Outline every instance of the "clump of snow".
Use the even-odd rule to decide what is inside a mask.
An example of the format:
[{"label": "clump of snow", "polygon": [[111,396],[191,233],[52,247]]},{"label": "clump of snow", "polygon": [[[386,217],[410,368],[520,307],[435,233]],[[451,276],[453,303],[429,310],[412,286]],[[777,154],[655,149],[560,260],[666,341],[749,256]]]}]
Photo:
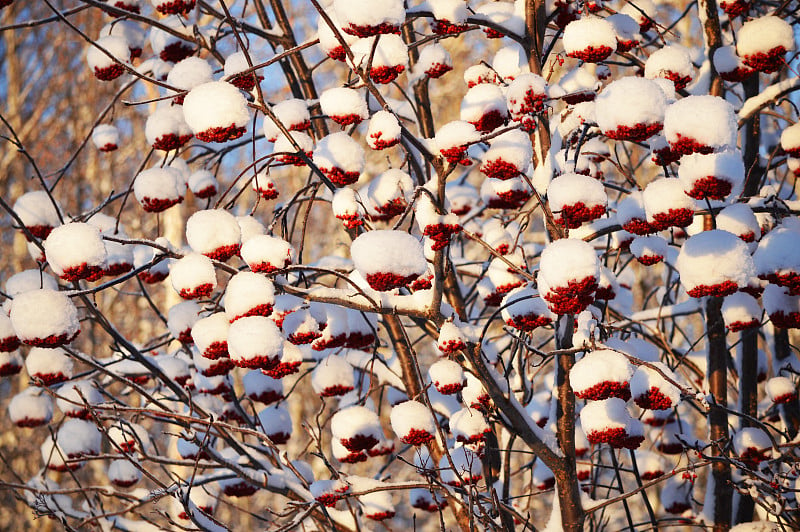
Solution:
[{"label": "clump of snow", "polygon": [[241,318],[249,316],[261,316],[268,317],[272,312],[275,300],[273,283],[261,274],[244,271],[238,273],[231,278],[227,285],[224,302],[225,314],[231,323]]},{"label": "clump of snow", "polygon": [[195,299],[209,297],[217,285],[216,273],[213,263],[210,258],[198,253],[190,253],[170,264],[170,279],[173,287],[183,299]]},{"label": "clump of snow", "polygon": [[745,22],[737,34],[736,51],[747,66],[759,71],[769,73],[777,71],[785,64],[784,55],[795,48],[794,37],[792,27],[788,22],[777,16],[763,16]]},{"label": "clump of snow", "polygon": [[606,20],[613,25],[616,36],[617,43],[616,47],[617,51],[623,53],[631,50],[639,44],[640,37],[639,32],[639,26],[636,20],[629,14],[619,12],[606,17]]},{"label": "clump of snow", "polygon": [[[311,127],[310,114],[305,100],[299,99],[288,99],[275,104],[272,108],[272,112],[277,120],[289,131],[306,131]],[[263,125],[263,131],[266,138],[271,142],[275,142],[281,134],[280,129],[276,123],[269,118],[265,118]]]},{"label": "clump of snow", "polygon": [[529,168],[532,157],[532,148],[529,136],[521,130],[515,129],[502,134],[492,139],[490,147],[483,155],[480,171],[489,178],[506,179],[525,174]]},{"label": "clump of snow", "polygon": [[368,10],[362,2],[356,0],[333,0],[333,8],[342,25],[342,29],[347,33],[361,37],[368,37],[373,35],[399,33],[399,27],[405,20],[405,9],[403,0],[376,0],[370,3]]},{"label": "clump of snow", "polygon": [[331,419],[331,430],[333,438],[340,440],[341,444],[351,452],[365,451],[377,445],[383,437],[383,433],[379,418],[373,410],[363,406],[351,406],[336,412]]},{"label": "clump of snow", "polygon": [[599,262],[592,246],[582,240],[570,239],[560,239],[549,244],[542,253],[540,263],[540,269],[538,279],[540,292],[550,308],[555,314],[576,313],[582,311],[592,302],[599,278]]},{"label": "clump of snow", "polygon": [[482,64],[472,65],[465,70],[463,78],[469,89],[470,88],[483,83],[497,83],[498,81],[496,72],[486,65]]},{"label": "clump of snow", "polygon": [[768,281],[773,284],[787,288],[791,295],[800,295],[800,246],[796,246],[800,233],[795,229],[784,225],[769,232],[759,243],[753,257],[758,277]]},{"label": "clump of snow", "polygon": [[25,344],[40,347],[57,347],[70,342],[79,334],[80,328],[77,309],[68,296],[61,292],[45,288],[26,291],[15,296],[12,303],[9,317],[17,337]]},{"label": "clump of snow", "polygon": [[735,113],[732,105],[720,97],[707,95],[692,95],[677,101],[667,107],[664,120],[664,134],[672,150],[684,154],[688,154],[696,152],[704,153],[735,148],[736,144],[737,126]]},{"label": "clump of snow", "polygon": [[313,161],[326,176],[337,186],[342,187],[357,182],[365,166],[365,159],[364,150],[358,142],[344,132],[337,132],[324,137],[318,142],[313,154]]},{"label": "clump of snow", "polygon": [[746,203],[736,203],[723,208],[716,216],[716,227],[734,234],[748,244],[751,251],[755,251],[757,245],[756,242],[761,238],[761,230],[760,225],[753,210]]},{"label": "clump of snow", "polygon": [[92,224],[73,222],[55,228],[43,243],[47,259],[54,273],[66,281],[73,282],[83,279],[95,281],[103,276],[107,256],[105,246],[99,229]]},{"label": "clump of snow", "polygon": [[197,198],[204,199],[210,198],[217,194],[219,188],[219,184],[215,176],[210,171],[204,170],[200,170],[192,173],[187,181],[187,186]]},{"label": "clump of snow", "polygon": [[186,344],[192,344],[193,342],[191,334],[192,328],[199,318],[199,314],[201,310],[200,306],[196,303],[192,301],[184,301],[172,306],[168,311],[167,326],[174,338]]},{"label": "clump of snow", "polygon": [[[447,455],[443,455],[439,463],[439,469],[442,482],[449,485],[457,487],[467,484],[476,483],[482,479],[482,463],[479,455],[468,447],[464,446],[459,446],[449,451],[450,461]],[[450,465],[451,460],[455,469]]]},{"label": "clump of snow", "polygon": [[192,41],[192,28],[185,25],[181,17],[175,15],[171,15],[159,21],[161,24],[168,27],[178,34],[182,34],[186,36],[186,40],[174,34],[154,26],[150,32],[149,39],[153,53],[162,60],[166,62],[176,63],[194,53],[194,45]]},{"label": "clump of snow", "polygon": [[[678,382],[675,374],[664,364],[660,362],[651,363],[661,372],[644,365],[638,366],[630,382],[631,393],[635,403],[641,408],[655,410],[667,410],[676,406],[680,400],[680,390],[671,382]],[[662,375],[668,376],[669,380]]]},{"label": "clump of snow", "polygon": [[596,63],[607,59],[617,47],[617,38],[614,26],[603,18],[588,16],[571,22],[564,28],[563,37],[564,48],[567,55],[587,62]]},{"label": "clump of snow", "polygon": [[134,194],[137,200],[146,212],[161,212],[184,201],[185,183],[176,169],[169,167],[154,167],[141,172],[136,176],[134,184]]},{"label": "clump of snow", "polygon": [[800,328],[800,296],[794,295],[790,295],[783,287],[771,284],[765,288],[762,298],[764,308],[774,326],[781,328]]},{"label": "clump of snow", "polygon": [[781,133],[780,140],[781,147],[790,157],[800,157],[800,121],[794,124],[785,128]]},{"label": "clump of snow", "polygon": [[435,134],[434,141],[436,148],[447,160],[450,164],[470,164],[469,160],[466,156],[468,145],[480,141],[480,135],[475,126],[467,121],[458,120],[450,122],[439,128]]},{"label": "clump of snow", "polygon": [[655,82],[646,79],[631,76],[616,80],[603,89],[596,99],[595,116],[598,125],[606,137],[619,140],[643,141],[662,130],[664,120],[666,105],[665,95]]},{"label": "clump of snow", "polygon": [[608,199],[603,184],[594,178],[575,173],[565,173],[552,180],[547,189],[547,194],[551,210],[555,215],[555,222],[572,229],[580,227],[583,223],[592,221],[599,218],[605,214]]},{"label": "clump of snow", "polygon": [[107,475],[110,482],[116,486],[124,488],[129,488],[136,484],[142,477],[142,471],[130,460],[126,458],[112,461],[108,466]]},{"label": "clump of snow", "polygon": [[63,451],[67,458],[78,458],[86,456],[99,454],[101,449],[102,435],[93,422],[87,421],[80,419],[68,419],[61,426],[56,434],[56,441],[58,445]]},{"label": "clump of snow", "polygon": [[433,79],[437,79],[453,69],[453,62],[449,53],[441,44],[433,43],[422,48],[419,55],[416,65],[414,67],[414,78],[420,78],[425,75]]},{"label": "clump of snow", "polygon": [[672,226],[679,227],[688,227],[694,220],[695,200],[685,194],[682,183],[678,179],[668,178],[660,178],[649,183],[643,192],[643,199],[646,215],[646,221],[654,230],[661,230]]},{"label": "clump of snow", "polygon": [[111,35],[124,38],[129,48],[131,59],[137,58],[141,56],[146,34],[142,28],[132,20],[120,20],[118,19],[104,26],[99,33],[100,37]]},{"label": "clump of snow", "polygon": [[682,46],[678,45],[669,45],[661,48],[652,53],[645,63],[645,78],[649,79],[664,78],[673,82],[676,90],[682,90],[692,81],[694,70],[688,50]]},{"label": "clump of snow", "polygon": [[281,359],[283,352],[284,339],[280,331],[273,321],[263,316],[249,316],[237,320],[231,324],[228,334],[228,348],[231,360],[239,367],[268,370],[274,367]]},{"label": "clump of snow", "polygon": [[745,243],[734,234],[722,230],[710,230],[692,236],[683,245],[674,266],[680,274],[681,282],[690,296],[694,297],[731,295],[740,288],[746,287],[756,272],[753,260]]},{"label": "clump of snow", "polygon": [[183,112],[181,107],[161,105],[157,107],[155,111],[148,116],[145,125],[145,136],[148,142],[155,150],[168,151],[178,149],[188,142],[193,136],[192,130],[185,121]]},{"label": "clump of snow", "polygon": [[369,118],[369,110],[365,99],[361,92],[354,89],[343,87],[338,87],[325,90],[320,97],[320,104],[323,114],[327,115],[332,120],[342,126],[347,126],[357,124]]},{"label": "clump of snow", "polygon": [[451,432],[457,441],[466,444],[473,444],[482,441],[487,433],[492,431],[480,410],[469,408],[464,408],[450,415],[449,423]]},{"label": "clump of snow", "polygon": [[491,64],[492,70],[497,73],[500,79],[506,83],[510,83],[518,76],[528,71],[529,69],[526,55],[522,47],[514,43],[500,48],[493,58]]},{"label": "clump of snow", "polygon": [[229,326],[229,321],[223,312],[218,312],[197,320],[192,328],[191,334],[194,343],[202,356],[211,360],[217,359],[221,357],[228,358],[228,352],[227,341]]},{"label": "clump of snow", "polygon": [[463,370],[457,362],[446,359],[442,359],[431,365],[428,372],[429,378],[439,392],[446,395],[457,393],[464,387],[466,382],[464,376]]},{"label": "clump of snow", "polygon": [[180,92],[173,100],[179,104],[183,103],[185,96],[182,92],[190,90],[202,84],[213,81],[213,70],[210,64],[204,59],[197,57],[189,57],[180,61],[172,68],[167,76],[166,82]]},{"label": "clump of snow", "polygon": [[102,81],[110,81],[115,79],[122,75],[125,71],[123,63],[129,63],[131,54],[127,41],[123,37],[109,35],[100,37],[95,44],[90,45],[87,51],[86,56],[87,64],[92,70],[96,78]]},{"label": "clump of snow", "polygon": [[583,356],[573,367],[570,372],[570,383],[576,396],[582,399],[595,400],[603,400],[612,397],[618,397],[626,401],[631,397],[630,382],[634,369],[628,361],[627,357],[615,351],[606,349],[600,349]]},{"label": "clump of snow", "polygon": [[343,357],[335,355],[330,355],[319,362],[313,372],[311,381],[314,391],[322,397],[341,396],[353,390],[355,386],[355,380],[353,368]]},{"label": "clump of snow", "polygon": [[[490,132],[508,121],[508,111],[505,97],[499,86],[492,84],[480,84],[468,90],[461,103],[460,119],[473,125],[479,132]],[[439,137],[437,131],[437,145]],[[438,148],[443,149],[440,143]]]},{"label": "clump of snow", "polygon": [[715,50],[713,58],[713,64],[722,79],[731,82],[740,82],[748,78],[754,71],[744,63],[744,61],[737,55],[735,46],[722,46]]},{"label": "clump of snow", "polygon": [[[387,84],[395,80],[408,67],[408,47],[399,35],[389,34],[378,37],[371,37],[357,40],[351,48],[353,55],[353,63],[356,67],[364,69],[370,67],[368,74],[374,83]],[[374,44],[377,38],[377,45]]]},{"label": "clump of snow", "polygon": [[765,385],[765,391],[770,400],[776,404],[788,403],[797,399],[797,390],[793,381],[787,377],[779,376],[768,380]]},{"label": "clump of snow", "polygon": [[654,22],[657,18],[657,9],[653,0],[637,0],[634,2],[628,2],[623,5],[619,11],[619,13],[627,15],[631,17],[638,22],[640,31],[645,32],[652,28]]},{"label": "clump of snow", "polygon": [[523,331],[531,331],[538,327],[548,325],[553,321],[553,316],[545,303],[534,288],[530,286],[525,286],[513,290],[506,295],[501,303],[502,311],[501,316],[507,325]]},{"label": "clump of snow", "polygon": [[183,106],[184,116],[186,122],[199,140],[206,142],[224,142],[238,138],[243,135],[250,120],[250,113],[247,106],[247,100],[237,88],[225,82],[219,81],[212,81],[194,87],[185,98]]},{"label": "clump of snow", "polygon": [[580,412],[581,427],[590,443],[595,444],[606,443],[615,448],[621,448],[636,449],[644,439],[642,423],[631,417],[624,400],[614,397],[606,400],[589,402]]},{"label": "clump of snow", "polygon": [[541,76],[528,72],[516,77],[506,90],[506,102],[511,118],[521,123],[525,129],[531,129],[534,123],[533,116],[537,113],[544,111],[544,104],[547,97],[547,83]]},{"label": "clump of snow", "polygon": [[104,152],[108,152],[116,150],[118,148],[120,141],[120,137],[118,129],[114,125],[108,124],[99,124],[92,130],[92,142],[99,151]]},{"label": "clump of snow", "polygon": [[96,384],[90,380],[76,380],[62,386],[58,391],[57,407],[68,417],[87,419],[90,417],[89,409],[92,405],[96,405],[104,401],[103,395],[99,391]]},{"label": "clump of snow", "polygon": [[762,310],[758,302],[752,295],[742,292],[738,292],[725,298],[722,307],[723,318],[727,328],[732,332],[738,332],[745,329],[759,327],[761,323]]},{"label": "clump of snow", "polygon": [[367,136],[367,142],[370,147],[375,150],[382,150],[393,146],[399,143],[401,138],[402,129],[398,120],[391,112],[382,110],[377,112],[370,118]]},{"label": "clump of snow", "polygon": [[704,154],[699,153],[683,156],[680,161],[680,165],[678,175],[686,194],[696,199],[708,199],[723,200],[733,193],[737,192],[743,184],[745,176],[744,164],[741,152],[735,151],[724,151],[716,153]]},{"label": "clump of snow", "polygon": [[29,387],[14,395],[9,402],[8,407],[9,418],[13,424],[19,427],[27,427],[32,428],[46,424],[51,421],[53,413],[53,405],[50,396],[35,387]]},{"label": "clump of snow", "polygon": [[[56,206],[45,191],[31,191],[24,194],[18,198],[14,204],[13,209],[22,222],[33,236],[40,239],[46,238],[54,227],[61,224],[58,211],[59,207]],[[26,238],[30,239],[26,234]]]},{"label": "clump of snow", "polygon": [[351,246],[351,254],[356,268],[364,277],[373,289],[381,291],[386,291],[406,285],[427,271],[427,263],[421,243],[414,237],[402,231],[386,230],[377,230],[364,233],[355,239]]},{"label": "clump of snow", "polygon": [[410,175],[399,169],[390,169],[371,179],[366,192],[360,195],[368,200],[366,205],[369,218],[376,221],[385,221],[403,213],[408,205],[408,201],[412,196],[414,185]]},{"label": "clump of snow", "polygon": [[223,262],[238,254],[241,246],[241,231],[236,217],[226,210],[218,209],[199,210],[191,215],[186,223],[186,239],[192,250],[213,259]]},{"label": "clump of snow", "polygon": [[295,251],[292,245],[280,238],[269,235],[257,235],[247,240],[243,245],[241,249],[241,254],[243,259],[248,265],[253,272],[262,273],[269,273],[287,267],[293,262],[295,255]]},{"label": "clump of snow", "polygon": [[767,433],[762,429],[755,427],[747,427],[739,430],[734,433],[732,440],[734,451],[742,461],[752,466],[756,466],[759,462],[769,459],[772,454],[772,443]]},{"label": "clump of snow", "polygon": [[285,444],[289,439],[293,432],[293,426],[291,416],[287,409],[282,406],[274,405],[265,408],[258,413],[258,420],[265,433],[273,443],[278,445]]}]

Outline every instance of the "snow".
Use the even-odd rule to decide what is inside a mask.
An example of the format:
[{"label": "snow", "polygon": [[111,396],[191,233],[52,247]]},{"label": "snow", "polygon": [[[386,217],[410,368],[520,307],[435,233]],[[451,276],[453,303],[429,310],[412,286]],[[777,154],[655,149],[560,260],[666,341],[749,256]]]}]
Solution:
[{"label": "snow", "polygon": [[757,245],[756,242],[761,238],[761,230],[760,225],[752,209],[746,203],[736,203],[726,207],[718,212],[715,219],[717,228],[731,232],[750,244],[749,245],[751,252],[755,250]]},{"label": "snow", "polygon": [[144,30],[132,20],[122,20],[119,19],[107,24],[100,30],[99,37],[102,37],[111,35],[123,38],[126,42],[133,58],[138,54],[141,54],[146,34]]},{"label": "snow", "polygon": [[213,81],[213,70],[211,65],[204,59],[197,57],[188,57],[176,63],[167,76],[166,83],[180,91],[187,91],[205,83]]},{"label": "snow", "polygon": [[520,130],[514,129],[500,135],[491,140],[490,147],[482,156],[481,172],[488,177],[501,179],[525,174],[529,170],[533,152],[530,139],[527,134]]},{"label": "snow", "polygon": [[684,88],[693,76],[694,70],[688,50],[680,45],[669,45],[661,48],[652,53],[645,63],[645,78],[649,79],[662,78],[670,79],[678,89]]},{"label": "snow", "polygon": [[257,273],[244,271],[238,273],[231,278],[227,286],[224,301],[225,314],[228,320],[232,323],[238,319],[250,315],[270,316],[275,302],[274,287],[271,281]]},{"label": "snow", "polygon": [[224,78],[231,78],[238,74],[250,69],[245,53],[241,51],[238,51],[231,54],[225,59],[224,68]]},{"label": "snow", "polygon": [[639,436],[643,436],[643,429],[641,423],[637,420],[632,418],[627,408],[624,400],[616,397],[598,401],[590,401],[580,410],[580,417],[581,427],[590,442],[595,443],[609,443],[616,448],[632,445],[626,440],[633,439]]},{"label": "snow", "polygon": [[372,149],[379,150],[390,146],[396,144],[400,141],[402,129],[398,120],[391,112],[381,110],[377,112],[370,118],[367,136],[367,143]]},{"label": "snow", "polygon": [[781,146],[785,152],[790,152],[794,155],[800,154],[800,121],[785,128],[781,133],[780,140]]},{"label": "snow", "polygon": [[[682,184],[678,179],[670,178],[659,178],[649,183],[643,192],[643,199],[646,215],[646,221],[658,229],[662,229],[674,225],[677,220],[681,223],[687,222],[691,223],[693,213],[696,207],[695,200],[685,194]],[[688,219],[676,219],[669,211],[683,211]]]},{"label": "snow", "polygon": [[[732,194],[737,195],[744,182],[745,170],[741,152],[728,150],[716,153],[706,154],[697,153],[683,156],[680,160],[678,176],[687,194],[698,199],[706,197],[713,199],[722,199]],[[699,182],[709,177],[712,177],[719,181],[723,181],[729,184],[731,188],[729,193],[721,197],[722,193],[698,190]]]},{"label": "snow", "polygon": [[393,274],[399,277],[407,278],[422,275],[427,271],[427,266],[422,245],[416,237],[402,231],[388,230],[374,230],[360,235],[354,240],[351,246],[351,253],[356,269],[366,278],[376,274]]},{"label": "snow", "polygon": [[74,280],[87,277],[95,281],[98,276],[88,273],[74,272],[83,266],[90,269],[102,269],[106,261],[106,249],[99,229],[91,224],[85,223],[72,222],[55,228],[45,240],[43,244],[48,262],[56,275],[67,280]]},{"label": "snow", "polygon": [[8,277],[5,283],[5,292],[13,298],[22,293],[31,290],[42,288],[52,290],[58,290],[58,284],[55,278],[49,274],[36,269],[31,269],[18,272]]},{"label": "snow", "polygon": [[735,235],[723,230],[711,230],[694,235],[685,242],[678,256],[675,266],[681,276],[681,282],[689,294],[696,298],[701,296],[691,294],[695,290],[702,295],[711,295],[707,289],[728,282],[733,283],[732,291],[747,286],[750,280],[755,274],[755,267],[746,244]]},{"label": "snow", "polygon": [[[374,77],[375,70],[384,67],[391,69],[398,73],[403,71],[408,65],[408,48],[400,36],[393,34],[384,34],[378,37],[370,37],[357,40],[351,47],[353,55],[353,65],[366,69],[371,60],[371,68],[370,73]],[[374,44],[376,38],[378,39],[378,45]]]},{"label": "snow", "polygon": [[638,236],[630,243],[630,251],[639,261],[646,265],[650,265],[654,262],[659,262],[668,256],[669,246],[667,241],[662,237],[658,235],[653,235],[649,236]]},{"label": "snow", "polygon": [[378,33],[390,33],[386,31],[377,31],[383,24],[395,29],[405,21],[405,9],[403,0],[372,0],[368,10],[361,0],[334,0],[333,5],[334,11],[341,22],[345,32],[362,36],[367,36],[360,34],[362,28],[374,28],[366,32],[370,35]]},{"label": "snow", "polygon": [[183,106],[184,118],[198,139],[203,140],[202,135],[216,128],[225,128],[232,126],[245,129],[250,121],[250,113],[247,105],[247,101],[240,91],[231,84],[221,81],[213,81],[196,86],[186,95]]},{"label": "snow", "polygon": [[61,224],[58,213],[46,191],[31,191],[20,196],[14,204],[13,209],[24,225],[30,230],[39,238],[45,238],[47,235],[33,229],[39,227],[46,227],[51,228]]},{"label": "snow", "polygon": [[475,443],[483,439],[484,435],[491,430],[482,413],[478,410],[470,408],[463,408],[450,416],[449,424],[452,435],[457,441],[465,443]]},{"label": "snow", "polygon": [[497,83],[497,74],[489,67],[483,64],[479,64],[477,65],[473,65],[467,68],[464,73],[463,78],[468,87],[470,88],[482,83]]},{"label": "snow", "polygon": [[[311,119],[309,110],[305,101],[301,99],[288,99],[275,104],[271,109],[277,120],[289,131],[302,131],[308,129],[311,123]],[[267,117],[263,122],[263,131],[266,138],[271,142],[275,142],[281,134],[280,130],[276,123]]]},{"label": "snow", "polygon": [[[343,61],[345,57],[345,51],[342,47],[334,32],[323,17],[318,17],[317,28],[318,37],[320,41],[320,46],[326,55],[337,60]],[[329,10],[328,13],[334,25],[338,29],[338,33],[349,46],[353,44],[359,37],[342,31],[342,26],[336,13]]]},{"label": "snow", "polygon": [[599,279],[599,262],[592,246],[582,240],[570,239],[560,239],[547,245],[541,256],[539,274],[551,288],[564,287],[571,281],[581,281],[586,278]]},{"label": "snow", "polygon": [[173,287],[184,299],[192,299],[208,296],[217,287],[216,272],[212,261],[207,257],[198,253],[190,253],[170,264],[170,279]]},{"label": "snow", "polygon": [[31,345],[44,344],[50,347],[54,347],[71,341],[80,331],[77,309],[67,295],[62,292],[44,288],[26,291],[15,296],[11,305],[10,318],[17,337],[24,343]]},{"label": "snow", "polygon": [[[149,39],[153,53],[158,56],[163,60],[173,62],[188,56],[194,48],[192,41],[192,28],[185,25],[181,17],[175,15],[171,15],[160,20],[161,24],[168,27],[176,32],[180,34],[186,35],[188,40],[185,40],[159,28],[153,27],[150,32]],[[176,53],[173,49],[179,46],[181,48],[180,53]]]},{"label": "snow", "polygon": [[420,51],[417,62],[414,67],[414,79],[420,78],[425,75],[431,78],[438,78],[453,69],[453,61],[448,51],[440,44],[433,43],[423,47]]},{"label": "snow", "polygon": [[96,148],[102,151],[111,151],[117,148],[120,142],[120,137],[118,129],[114,125],[108,124],[99,124],[92,130],[92,141]]},{"label": "snow", "polygon": [[229,322],[225,314],[221,312],[217,312],[208,316],[201,318],[193,325],[191,333],[194,342],[197,348],[204,357],[211,359],[215,359],[219,357],[219,345],[223,344],[227,345],[227,339],[229,327]]},{"label": "snow", "polygon": [[284,339],[280,331],[273,321],[263,316],[249,316],[237,320],[231,324],[228,333],[228,347],[230,358],[237,366],[251,368],[269,369],[274,366],[280,361],[283,354]]},{"label": "snow", "polygon": [[119,459],[111,462],[108,467],[107,475],[111,483],[123,487],[128,488],[140,480],[142,476],[142,472],[129,459]]},{"label": "snow", "polygon": [[241,248],[241,256],[253,272],[268,272],[278,269],[282,269],[292,263],[295,257],[295,251],[291,244],[280,238],[269,235],[255,235],[246,241]]},{"label": "snow", "polygon": [[629,48],[636,45],[640,39],[639,30],[639,24],[632,15],[620,12],[608,16],[605,20],[612,24],[618,42],[623,44],[623,48]]},{"label": "snow", "polygon": [[362,188],[361,196],[368,200],[368,208],[370,216],[377,218],[382,217],[390,218],[402,212],[406,207],[413,194],[414,185],[410,175],[402,170],[394,168],[381,173],[370,181],[365,195]]},{"label": "snow", "polygon": [[330,355],[318,363],[312,374],[311,380],[312,386],[315,392],[322,396],[340,395],[353,389],[355,385],[355,381],[353,368],[343,357],[335,355]]},{"label": "snow", "polygon": [[478,142],[480,139],[480,135],[474,125],[462,120],[447,123],[438,129],[435,136],[435,145],[441,151],[459,147]]},{"label": "snow", "polygon": [[286,442],[293,432],[293,426],[291,416],[287,409],[282,406],[273,405],[265,408],[259,412],[257,416],[260,424],[265,434],[276,444],[282,444]]},{"label": "snow", "polygon": [[[603,183],[593,178],[582,174],[570,173],[565,173],[552,180],[548,188],[547,193],[551,211],[555,213],[561,213],[561,218],[567,220],[567,213],[563,212],[567,207],[574,207],[581,202],[589,211],[596,207],[605,207],[608,200]],[[568,218],[572,218],[571,212]]]},{"label": "snow", "polygon": [[[479,84],[467,91],[461,103],[460,120],[473,124],[478,131],[489,132],[502,125],[508,116],[505,97],[499,86],[492,84]],[[437,132],[437,144],[441,150],[443,146],[439,141],[439,132]]]},{"label": "snow", "polygon": [[340,186],[355,182],[365,167],[365,157],[364,150],[358,142],[344,132],[337,132],[326,136],[318,142],[313,152],[313,161],[334,183]]},{"label": "snow", "polygon": [[18,426],[26,426],[39,425],[49,423],[52,418],[53,412],[53,404],[50,396],[35,387],[28,387],[12,397],[8,404],[8,412],[11,422]]},{"label": "snow", "polygon": [[619,13],[627,15],[631,17],[638,22],[641,31],[646,31],[653,24],[652,20],[656,20],[658,19],[656,6],[652,0],[636,0],[632,2],[627,2],[619,9]]},{"label": "snow", "polygon": [[780,402],[785,402],[788,398],[797,397],[797,391],[794,382],[786,377],[780,376],[778,377],[773,377],[766,382],[764,388],[768,398],[775,403]]},{"label": "snow", "polygon": [[564,28],[563,37],[563,46],[568,56],[578,58],[588,62],[599,62],[609,57],[617,47],[617,38],[614,25],[602,18],[591,16],[587,16],[571,22]]},{"label": "snow", "polygon": [[[439,470],[442,482],[446,484],[457,486],[461,486],[461,481],[459,477],[466,483],[471,483],[476,482],[482,478],[482,463],[480,458],[477,453],[468,448],[463,446],[459,446],[449,450],[450,460],[447,455],[443,455],[439,462]],[[450,466],[451,459],[455,469]]]},{"label": "snow", "polygon": [[210,171],[204,170],[199,170],[192,173],[187,181],[187,186],[193,193],[197,197],[204,199],[214,196],[219,190],[219,184],[215,176]]},{"label": "snow", "polygon": [[467,7],[462,0],[437,0],[429,4],[435,19],[439,20],[443,20],[455,25],[460,25],[466,23],[468,15]]},{"label": "snow", "polygon": [[725,324],[732,332],[736,332],[745,328],[756,327],[760,325],[762,315],[762,311],[758,302],[753,296],[743,292],[738,292],[726,297],[722,306],[722,313]]},{"label": "snow", "polygon": [[162,168],[155,167],[143,171],[136,176],[134,184],[134,194],[137,200],[147,212],[160,212],[178,203],[182,202],[186,184],[181,179],[177,170],[169,167]]},{"label": "snow", "polygon": [[512,118],[519,121],[525,114],[531,114],[538,111],[543,108],[544,100],[547,96],[547,81],[539,75],[528,72],[516,77],[509,85],[506,91],[506,102]]},{"label": "snow", "polygon": [[68,458],[77,458],[83,456],[99,454],[101,447],[102,435],[93,422],[87,421],[80,419],[67,419],[61,426],[56,435],[56,442]]},{"label": "snow", "polygon": [[[782,226],[770,231],[760,242],[753,256],[757,275],[761,278],[768,278],[772,275],[792,274],[800,272],[800,248],[797,244],[800,233],[795,229]],[[771,282],[780,281],[777,279]]]},{"label": "snow", "polygon": [[664,120],[664,134],[671,146],[676,144],[682,139],[693,139],[698,143],[716,150],[721,150],[727,148],[735,148],[736,144],[737,126],[733,106],[722,98],[708,95],[692,95],[677,101],[667,107]]},{"label": "snow", "polygon": [[[517,15],[514,4],[503,2],[493,2],[489,1],[481,4],[475,11],[474,18],[477,20],[491,22],[515,34],[520,35],[524,34],[524,18]],[[498,38],[506,32],[500,33],[493,29],[484,28],[484,32],[491,38]]]},{"label": "snow", "polygon": [[786,52],[794,49],[794,37],[791,25],[784,20],[776,16],[763,16],[745,22],[737,34],[736,51],[740,57],[761,53],[767,53],[774,49],[783,47]]},{"label": "snow", "polygon": [[167,326],[174,338],[184,341],[182,337],[186,331],[190,331],[199,318],[199,314],[201,310],[200,306],[196,303],[192,301],[184,301],[171,306],[168,312],[167,322]]},{"label": "snow", "polygon": [[[595,117],[598,125],[604,133],[612,138],[624,138],[620,126],[631,128],[642,125],[646,126],[650,136],[660,130],[664,120],[666,105],[665,95],[659,86],[654,82],[647,79],[635,77],[624,77],[614,81],[604,88],[596,98],[595,109]],[[636,136],[635,140],[643,140],[648,137]]]},{"label": "snow", "polygon": [[320,103],[323,114],[333,118],[338,118],[349,123],[358,123],[369,118],[369,112],[366,100],[361,92],[357,90],[343,87],[327,89],[321,94]]},{"label": "snow", "polygon": [[426,405],[420,402],[414,401],[405,401],[393,407],[390,414],[390,421],[393,430],[401,440],[405,441],[413,436],[412,431],[416,431],[426,433],[431,436],[436,434],[436,426],[432,415]]},{"label": "snow", "polygon": [[[653,364],[661,373],[650,367],[644,365],[638,366],[630,381],[631,394],[635,401],[640,407],[655,410],[665,410],[675,407],[679,402],[681,397],[679,388],[671,382],[678,382],[677,377],[668,366],[660,362],[653,362]],[[664,397],[654,399],[648,395],[654,388]],[[665,379],[662,374],[667,376],[670,380]]]},{"label": "snow", "polygon": [[766,451],[772,449],[772,443],[766,432],[759,428],[753,427],[746,427],[735,432],[732,439],[733,447],[736,453],[741,456],[749,449],[753,448],[758,451]]},{"label": "snow", "polygon": [[588,101],[594,99],[594,94],[599,88],[601,84],[590,70],[585,65],[578,68],[571,69],[563,75],[556,86],[551,86],[550,96],[555,97],[563,97],[568,103],[573,104]]},{"label": "snow", "polygon": [[232,255],[231,250],[238,251],[241,243],[241,231],[237,219],[230,212],[220,209],[199,210],[189,217],[186,223],[186,238],[189,245],[194,251],[216,259],[224,261]]},{"label": "snow", "polygon": [[177,106],[170,106],[160,105],[147,119],[145,125],[145,136],[148,143],[155,148],[161,150],[165,151],[177,148],[184,144],[192,137],[192,130],[185,121],[182,108]]},{"label": "snow", "polygon": [[[356,406],[345,408],[334,413],[331,419],[331,429],[332,437],[340,440],[343,445],[351,451],[359,451],[369,449],[384,437],[379,418],[374,411],[364,406]],[[359,437],[364,440],[364,445],[359,445],[355,440]]]},{"label": "snow", "polygon": [[[569,375],[569,379],[573,390],[577,396],[595,400],[610,397],[607,393],[598,392],[591,389],[605,383],[610,383],[622,388],[628,388],[628,384],[634,372],[633,368],[625,356],[615,351],[606,349],[599,349],[591,352],[583,356],[572,368]],[[629,394],[620,391],[612,391],[612,394],[621,393],[626,396]]]},{"label": "snow", "polygon": [[447,359],[441,359],[432,364],[428,371],[429,379],[440,392],[445,394],[458,392],[465,385],[465,379],[463,370],[457,362]]},{"label": "snow", "polygon": [[735,46],[723,46],[716,49],[713,58],[713,64],[716,70],[722,75],[723,79],[729,79],[729,77],[734,77],[740,74],[744,78],[753,72],[744,63],[741,58],[737,55]]},{"label": "snow", "polygon": [[187,361],[177,356],[164,355],[156,358],[155,363],[169,379],[179,384],[186,383],[190,377],[190,369]]},{"label": "snow", "polygon": [[[106,69],[117,63],[128,63],[130,60],[130,51],[128,41],[122,37],[118,36],[104,36],[97,39],[96,45],[90,45],[87,50],[86,55],[87,65],[97,74],[98,70]],[[116,58],[116,61],[107,55],[106,51]]]},{"label": "snow", "polygon": [[790,296],[784,288],[770,283],[765,289],[761,299],[766,312],[775,326],[786,328],[791,327],[800,328],[800,296]]},{"label": "snow", "polygon": [[510,45],[501,47],[493,57],[491,65],[492,69],[501,79],[507,83],[511,82],[518,76],[525,73],[529,70],[525,53],[523,49],[515,43]]}]

